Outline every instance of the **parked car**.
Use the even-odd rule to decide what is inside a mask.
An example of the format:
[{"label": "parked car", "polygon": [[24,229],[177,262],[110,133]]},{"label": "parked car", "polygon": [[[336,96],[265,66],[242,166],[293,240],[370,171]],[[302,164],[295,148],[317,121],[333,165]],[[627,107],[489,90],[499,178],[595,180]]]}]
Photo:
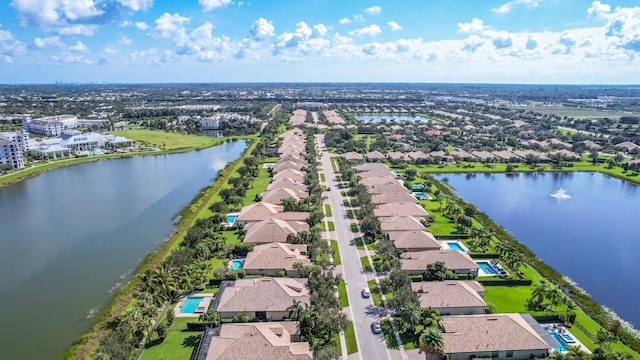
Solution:
[{"label": "parked car", "polygon": [[362,297],[365,298],[369,298],[371,294],[370,295],[370,291],[368,287],[366,287],[362,289]]},{"label": "parked car", "polygon": [[327,191],[331,191],[331,188],[329,187],[327,187]]},{"label": "parked car", "polygon": [[380,322],[376,321],[375,321],[371,323],[371,329],[374,334],[380,334],[382,331]]}]

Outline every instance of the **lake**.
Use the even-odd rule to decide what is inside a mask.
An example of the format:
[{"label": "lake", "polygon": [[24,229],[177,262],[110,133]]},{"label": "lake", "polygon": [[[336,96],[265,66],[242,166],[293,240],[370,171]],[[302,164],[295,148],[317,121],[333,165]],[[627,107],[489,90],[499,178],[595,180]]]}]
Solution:
[{"label": "lake", "polygon": [[[638,327],[640,323],[640,273],[638,267],[640,252],[640,242],[638,238],[638,221],[640,217],[640,187],[620,180],[596,173],[506,174],[459,174],[437,175],[436,179],[446,179],[461,197],[474,204],[499,224],[510,231],[518,241],[526,245],[543,261],[575,281],[592,296],[594,300],[612,309],[620,316]],[[549,196],[562,187],[571,199],[562,200]]]},{"label": "lake", "polygon": [[199,191],[210,183],[227,163],[238,158],[247,146],[244,141],[226,143],[207,149],[188,153],[105,160],[57,169],[0,189],[0,338],[1,359],[56,359],[81,335],[88,330],[92,320],[88,316],[92,309],[97,310],[107,302],[120,286],[128,281],[139,262],[172,233],[178,212],[192,200]]},{"label": "lake", "polygon": [[400,121],[414,121],[418,120],[425,121],[429,121],[430,119],[426,117],[419,116],[401,115],[356,115],[356,119],[360,121],[389,121],[393,120]]}]

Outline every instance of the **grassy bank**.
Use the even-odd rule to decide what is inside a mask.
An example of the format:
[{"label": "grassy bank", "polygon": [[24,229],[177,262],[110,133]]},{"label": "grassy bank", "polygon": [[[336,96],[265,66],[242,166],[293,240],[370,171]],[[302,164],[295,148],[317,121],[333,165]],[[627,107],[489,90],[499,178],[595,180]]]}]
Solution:
[{"label": "grassy bank", "polygon": [[[152,150],[126,153],[108,154],[75,158],[67,158],[36,163],[32,165],[27,166],[19,171],[0,176],[0,186],[7,186],[12,184],[41,174],[47,171],[63,167],[103,160],[111,159],[128,158],[136,156],[161,155],[168,154],[181,153],[196,150],[200,150],[221,144],[227,141],[240,140],[257,139],[257,135],[238,136],[223,138],[216,138],[194,135],[184,135],[180,134],[149,130],[126,130],[113,133],[123,136],[125,136],[133,140],[150,144],[158,144],[152,141],[164,140],[166,142],[160,142],[159,146],[165,145],[162,150]],[[178,140],[180,137],[185,139]]]},{"label": "grassy bank", "polygon": [[62,359],[86,359],[98,344],[100,339],[109,330],[109,326],[126,308],[132,302],[136,281],[136,275],[146,270],[157,267],[165,258],[183,239],[188,229],[192,226],[202,213],[209,211],[208,205],[223,187],[242,164],[242,160],[249,155],[257,143],[253,141],[238,159],[228,164],[224,169],[220,171],[214,183],[200,191],[198,195],[180,213],[180,220],[176,228],[167,241],[163,242],[156,251],[146,257],[136,269],[133,279],[126,284],[105,306],[99,315],[95,320],[88,333],[79,338],[71,348],[63,355]]}]

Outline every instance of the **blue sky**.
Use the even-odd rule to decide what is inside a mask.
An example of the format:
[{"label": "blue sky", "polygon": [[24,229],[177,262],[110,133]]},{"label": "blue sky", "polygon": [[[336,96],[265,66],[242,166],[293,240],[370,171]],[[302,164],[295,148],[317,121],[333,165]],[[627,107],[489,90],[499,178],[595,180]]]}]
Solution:
[{"label": "blue sky", "polygon": [[351,0],[64,0],[11,0],[0,3],[0,83],[105,82],[358,82],[472,82],[495,83],[579,83],[640,84],[640,5],[637,1],[527,0],[401,0],[373,1]]}]

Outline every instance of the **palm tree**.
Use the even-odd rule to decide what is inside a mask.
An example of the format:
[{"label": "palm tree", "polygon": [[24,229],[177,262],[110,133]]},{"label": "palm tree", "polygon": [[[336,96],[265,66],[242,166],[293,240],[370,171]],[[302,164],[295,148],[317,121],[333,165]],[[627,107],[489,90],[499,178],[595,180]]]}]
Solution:
[{"label": "palm tree", "polygon": [[552,287],[548,293],[547,296],[552,306],[552,308],[561,304],[565,301],[566,296],[562,290],[557,286],[556,285],[552,285]]},{"label": "palm tree", "polygon": [[419,338],[419,346],[420,350],[425,352],[427,360],[429,359],[430,355],[437,355],[441,354],[444,348],[444,340],[441,332],[439,328],[433,327],[426,327],[422,333]]},{"label": "palm tree", "polygon": [[547,299],[549,293],[553,287],[552,283],[545,279],[542,279],[539,283],[533,286],[531,298],[536,306],[539,307],[541,306],[545,299]]},{"label": "palm tree", "polygon": [[603,348],[606,346],[606,350],[610,350],[610,343],[616,339],[615,335],[606,330],[601,328],[602,329],[597,330],[596,334],[595,335],[596,340],[596,344]]},{"label": "palm tree", "polygon": [[442,319],[442,317],[437,309],[432,309],[434,308],[430,307],[425,309],[422,312],[422,322],[425,328],[432,327],[440,327],[440,322]]},{"label": "palm tree", "polygon": [[576,346],[570,346],[566,355],[567,360],[582,360],[586,358],[588,354],[584,351],[583,351],[580,345]]},{"label": "palm tree", "polygon": [[422,311],[418,303],[411,301],[406,304],[400,315],[401,319],[408,328],[412,334],[415,334],[415,330],[417,326],[421,324],[422,320]]},{"label": "palm tree", "polygon": [[289,318],[296,321],[299,321],[301,317],[304,310],[304,306],[301,302],[294,299],[292,305],[287,308],[288,314],[289,314]]}]

